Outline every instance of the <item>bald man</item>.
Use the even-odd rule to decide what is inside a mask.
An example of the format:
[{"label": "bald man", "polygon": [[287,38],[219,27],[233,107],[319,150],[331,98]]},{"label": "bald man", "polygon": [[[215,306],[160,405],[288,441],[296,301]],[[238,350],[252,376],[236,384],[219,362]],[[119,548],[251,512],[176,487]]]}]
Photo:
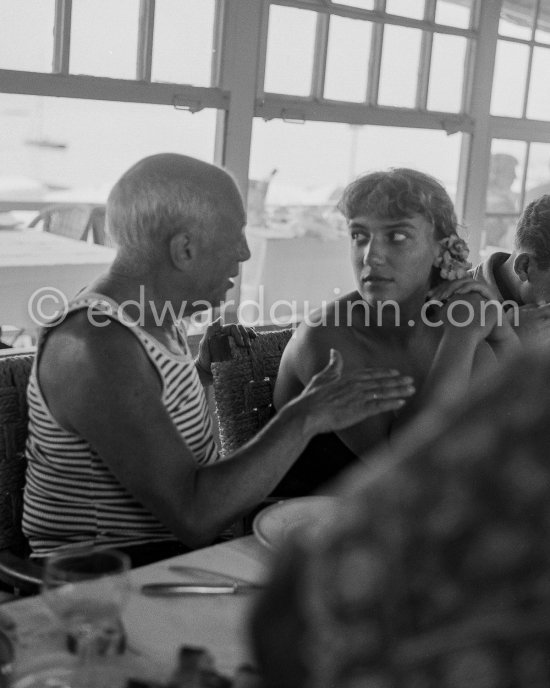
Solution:
[{"label": "bald man", "polygon": [[341,356],[333,350],[326,365],[297,398],[284,407],[260,435],[225,461],[219,461],[201,381],[208,382],[210,371],[208,347],[202,342],[197,362],[192,359],[179,320],[207,307],[219,305],[243,261],[250,256],[244,232],[245,216],[242,200],[232,177],[218,167],[182,155],[164,154],[146,158],[129,169],[114,186],[107,203],[107,225],[119,249],[111,268],[72,301],[62,322],[44,329],[29,386],[29,438],[23,526],[36,558],[70,544],[110,545],[127,550],[136,565],[210,543],[227,526],[267,497],[315,434],[348,426],[371,414],[399,408],[411,392],[409,382],[392,371],[365,369],[343,377]]}]

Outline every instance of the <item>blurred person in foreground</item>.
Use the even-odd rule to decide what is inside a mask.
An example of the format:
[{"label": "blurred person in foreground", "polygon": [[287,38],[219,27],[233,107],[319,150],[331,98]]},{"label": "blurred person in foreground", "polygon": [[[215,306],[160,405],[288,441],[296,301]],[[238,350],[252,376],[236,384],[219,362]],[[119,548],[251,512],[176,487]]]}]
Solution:
[{"label": "blurred person in foreground", "polygon": [[338,207],[347,220],[357,290],[312,313],[298,328],[296,334],[284,350],[273,401],[279,408],[299,394],[322,367],[330,349],[334,347],[341,351],[346,372],[354,375],[366,366],[392,367],[413,378],[417,392],[403,408],[376,415],[337,432],[348,451],[360,457],[380,443],[388,441],[398,426],[415,416],[428,405],[443,408],[468,390],[473,380],[492,374],[499,358],[516,349],[517,339],[497,301],[486,308],[484,302],[492,297],[490,291],[466,277],[468,248],[457,232],[457,219],[451,200],[441,183],[421,172],[404,167],[366,174],[345,188]]},{"label": "blurred person in foreground", "polygon": [[[77,296],[57,323],[43,329],[28,390],[29,428],[23,526],[35,557],[42,557],[61,547],[77,544],[116,546],[131,554],[134,565],[211,543],[222,530],[262,501],[271,491],[312,436],[328,427],[337,430],[370,414],[399,408],[413,391],[409,381],[391,370],[366,370],[343,377],[341,356],[335,351],[328,352],[321,372],[257,437],[226,460],[220,462],[201,381],[211,381],[209,348],[203,339],[197,360],[191,358],[180,318],[219,304],[239,271],[239,264],[250,256],[244,232],[246,219],[241,197],[231,176],[218,167],[181,155],[163,154],[146,158],[132,166],[113,187],[107,203],[107,225],[119,249],[111,268]],[[233,331],[241,341],[247,332],[234,326]]]},{"label": "blurred person in foreground", "polygon": [[442,420],[439,414],[427,418],[423,428],[411,424],[391,449],[374,455],[370,470],[363,466],[350,471],[335,491],[334,505],[322,524],[295,533],[275,562],[267,587],[255,606],[250,633],[265,688],[548,688],[550,684],[550,462],[550,358],[531,354],[502,369],[490,389],[480,389],[469,399],[464,399]]},{"label": "blurred person in foreground", "polygon": [[528,204],[519,219],[516,227],[513,252],[495,252],[469,272],[472,278],[490,287],[501,302],[510,305],[518,305],[519,309],[510,309],[508,314],[518,336],[523,343],[530,346],[548,346],[550,342],[550,195],[544,195]]}]

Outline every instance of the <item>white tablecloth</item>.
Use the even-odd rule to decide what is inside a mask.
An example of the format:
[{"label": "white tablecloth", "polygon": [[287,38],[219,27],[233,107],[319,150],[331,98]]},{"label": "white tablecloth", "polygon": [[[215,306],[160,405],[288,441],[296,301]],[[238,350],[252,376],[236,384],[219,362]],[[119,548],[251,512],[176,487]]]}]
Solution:
[{"label": "white tablecloth", "polygon": [[29,304],[35,295],[41,295],[45,297],[42,303],[43,310],[48,315],[54,314],[55,299],[59,299],[61,294],[68,299],[107,269],[115,255],[115,249],[70,239],[41,231],[30,230],[2,229],[0,233],[0,326],[9,325],[34,331],[38,325],[29,313]]},{"label": "white tablecloth", "polygon": [[[248,613],[257,591],[223,595],[172,597],[147,597],[140,592],[141,584],[155,582],[182,582],[187,579],[169,570],[168,566],[173,563],[199,567],[256,582],[262,581],[269,553],[253,537],[249,536],[136,569],[131,572],[133,589],[123,617],[128,636],[129,649],[122,659],[132,667],[142,666],[143,677],[165,682],[175,667],[178,650],[182,644],[204,646],[213,654],[219,672],[232,676],[238,665],[251,660],[246,633]],[[22,675],[34,668],[42,666],[47,655],[65,653],[62,632],[57,629],[55,620],[40,597],[36,596],[5,604],[0,608],[15,620],[20,641],[17,646],[16,675]],[[133,668],[130,673],[138,679]]]}]

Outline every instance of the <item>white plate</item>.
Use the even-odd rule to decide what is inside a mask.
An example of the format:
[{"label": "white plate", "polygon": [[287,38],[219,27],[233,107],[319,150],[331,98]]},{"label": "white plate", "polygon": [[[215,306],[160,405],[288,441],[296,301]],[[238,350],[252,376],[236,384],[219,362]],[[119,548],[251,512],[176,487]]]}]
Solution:
[{"label": "white plate", "polygon": [[321,496],[305,496],[284,501],[271,505],[257,514],[253,521],[253,531],[257,539],[264,545],[270,549],[279,549],[284,543],[292,532],[313,526],[322,522],[331,514],[337,501],[335,497]]}]

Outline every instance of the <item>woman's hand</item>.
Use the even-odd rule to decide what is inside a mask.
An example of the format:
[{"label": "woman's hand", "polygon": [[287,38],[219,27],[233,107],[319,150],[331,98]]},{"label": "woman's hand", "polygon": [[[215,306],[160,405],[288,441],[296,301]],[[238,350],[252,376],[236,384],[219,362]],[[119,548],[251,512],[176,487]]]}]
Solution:
[{"label": "woman's hand", "polygon": [[331,349],[329,364],[312,378],[300,396],[295,399],[296,404],[304,404],[315,428],[315,434],[331,430],[335,431],[353,425],[370,416],[399,409],[415,391],[412,378],[400,375],[397,371],[379,368],[366,368],[343,375],[343,360],[341,355],[336,349]]},{"label": "woman's hand", "polygon": [[222,324],[222,320],[220,316],[208,326],[200,342],[197,356],[195,360],[195,364],[200,374],[207,376],[211,376],[211,359],[209,341],[215,336],[222,334],[227,334],[233,337],[236,344],[241,347],[250,348],[250,340],[256,338],[256,333],[253,327],[246,327],[240,323]]},{"label": "woman's hand", "polygon": [[463,279],[450,281],[446,281],[438,285],[429,291],[428,295],[431,301],[439,301],[443,304],[455,295],[465,295],[471,293],[475,293],[480,294],[486,301],[494,300],[498,301],[498,296],[489,285],[468,277]]}]

